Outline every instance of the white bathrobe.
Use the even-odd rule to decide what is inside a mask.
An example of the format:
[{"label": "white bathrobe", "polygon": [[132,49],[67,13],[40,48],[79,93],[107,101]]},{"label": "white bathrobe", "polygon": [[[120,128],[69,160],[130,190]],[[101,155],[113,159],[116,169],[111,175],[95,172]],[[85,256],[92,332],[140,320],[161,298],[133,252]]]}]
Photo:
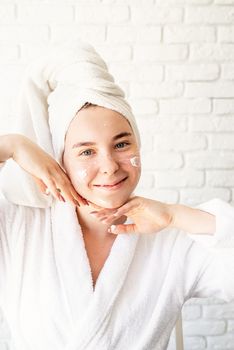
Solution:
[{"label": "white bathrobe", "polygon": [[92,276],[82,234],[73,206],[67,203],[58,202],[51,207],[46,209],[29,207],[12,204],[3,199],[0,203],[0,296],[1,306],[10,325],[16,350],[165,350],[172,330],[184,302],[192,297],[216,297],[226,301],[234,300],[234,209],[220,200],[213,200],[200,207],[215,214],[217,219],[217,230],[208,247],[192,239],[192,235],[173,230],[166,230],[153,234],[122,234],[118,235],[93,290]]}]

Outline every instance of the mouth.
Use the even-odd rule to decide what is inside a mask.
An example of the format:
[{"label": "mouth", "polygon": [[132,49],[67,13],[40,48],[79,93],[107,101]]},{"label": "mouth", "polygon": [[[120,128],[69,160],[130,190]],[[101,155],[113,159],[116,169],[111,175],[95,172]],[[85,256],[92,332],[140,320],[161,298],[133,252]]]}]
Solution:
[{"label": "mouth", "polygon": [[116,189],[120,188],[125,181],[128,177],[125,177],[125,178],[119,181],[112,184],[95,185],[94,186],[101,189],[108,190]]}]

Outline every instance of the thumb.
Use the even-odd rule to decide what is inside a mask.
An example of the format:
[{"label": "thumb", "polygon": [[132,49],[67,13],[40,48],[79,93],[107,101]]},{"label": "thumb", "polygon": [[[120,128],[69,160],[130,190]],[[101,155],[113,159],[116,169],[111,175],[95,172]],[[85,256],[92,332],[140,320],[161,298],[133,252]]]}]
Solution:
[{"label": "thumb", "polygon": [[108,230],[110,233],[117,234],[134,233],[136,232],[136,225],[134,224],[130,224],[126,225],[122,224],[123,225],[111,225],[110,229]]}]

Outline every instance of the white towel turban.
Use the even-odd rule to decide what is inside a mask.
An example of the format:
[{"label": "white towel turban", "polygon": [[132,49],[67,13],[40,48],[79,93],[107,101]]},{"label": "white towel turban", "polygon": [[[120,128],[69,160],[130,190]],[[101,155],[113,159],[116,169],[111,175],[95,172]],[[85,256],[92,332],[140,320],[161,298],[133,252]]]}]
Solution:
[{"label": "white towel turban", "polygon": [[[111,109],[122,114],[129,122],[140,147],[140,139],[134,116],[122,90],[114,81],[113,77],[108,71],[106,64],[92,46],[79,40],[71,43],[53,48],[50,53],[34,62],[28,68],[21,88],[16,106],[17,129],[13,131],[28,137],[52,156],[61,164],[61,157],[63,152],[65,135],[71,121],[82,106],[87,102]],[[50,206],[53,201],[52,196],[47,196],[41,193],[30,175],[23,170],[12,160],[8,160],[2,169],[0,181],[2,193],[6,199],[16,204],[44,208]]]}]

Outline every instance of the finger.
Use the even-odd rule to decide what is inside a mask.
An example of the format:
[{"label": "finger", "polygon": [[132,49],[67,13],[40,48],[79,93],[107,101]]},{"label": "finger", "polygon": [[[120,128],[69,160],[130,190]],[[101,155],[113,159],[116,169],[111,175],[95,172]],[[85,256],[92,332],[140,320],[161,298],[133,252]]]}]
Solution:
[{"label": "finger", "polygon": [[114,216],[117,216],[115,217],[125,215],[127,213],[134,207],[134,203],[130,203],[132,202],[128,203],[117,209],[115,213],[114,212]]},{"label": "finger", "polygon": [[96,210],[89,213],[99,219],[103,218],[104,217],[110,217],[110,216],[112,217],[115,212],[115,210],[107,210],[104,209],[99,211]]},{"label": "finger", "polygon": [[78,201],[78,202],[83,204],[85,205],[89,205],[89,202],[83,197],[78,193],[77,192],[71,184],[70,189],[71,195],[72,195],[74,199]]},{"label": "finger", "polygon": [[[68,201],[75,205],[81,206],[80,205],[80,203],[83,203],[81,198],[76,192],[68,179],[65,174],[64,178],[60,176],[59,179],[54,180],[54,181],[56,184],[56,191],[60,193],[60,199],[61,197],[63,201]],[[74,193],[76,197],[76,198],[73,197]]]},{"label": "finger", "polygon": [[70,180],[66,174],[66,173],[61,174],[63,175],[59,174],[60,175],[56,177],[55,183],[56,182],[57,187],[61,189],[61,192],[66,200],[71,202],[76,205],[85,204],[83,205],[88,205],[88,203],[86,199],[85,199],[77,193],[77,192],[70,181]]},{"label": "finger", "polygon": [[108,229],[108,232],[115,234],[120,234],[135,233],[136,231],[136,225],[134,224],[130,224],[126,225],[122,224],[123,225],[111,225],[110,229]]},{"label": "finger", "polygon": [[44,181],[49,191],[54,197],[56,199],[62,201],[62,200],[64,201],[63,197],[62,196],[58,190],[58,188],[52,179],[46,179],[48,180]]},{"label": "finger", "polygon": [[48,194],[46,193],[47,187],[42,180],[37,178],[34,176],[33,177],[33,178],[40,191],[44,194]]}]

